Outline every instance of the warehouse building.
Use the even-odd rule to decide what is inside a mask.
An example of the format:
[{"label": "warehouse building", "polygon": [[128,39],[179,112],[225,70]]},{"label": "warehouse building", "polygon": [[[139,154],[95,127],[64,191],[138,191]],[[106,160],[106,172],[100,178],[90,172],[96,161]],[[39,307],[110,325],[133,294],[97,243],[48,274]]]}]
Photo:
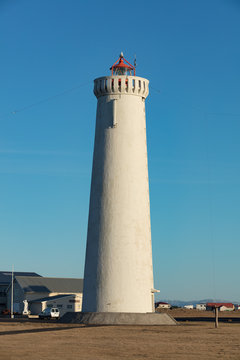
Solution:
[{"label": "warehouse building", "polygon": [[[60,316],[62,316],[67,312],[80,312],[82,307],[82,294],[80,295],[73,294],[71,295],[61,295],[51,296],[34,300],[28,302],[28,308],[31,314],[31,315],[38,314],[42,311],[47,308],[55,307],[59,308]],[[27,310],[26,313],[27,315]]]},{"label": "warehouse building", "polygon": [[[13,304],[14,312],[23,313],[24,310],[27,315],[28,310],[33,314],[37,314],[46,308],[46,307],[59,306],[61,311],[61,315],[67,311],[81,311],[83,287],[83,279],[69,278],[56,278],[48,277],[26,276],[15,276],[13,286]],[[10,283],[7,289],[7,308],[10,309],[11,305],[11,291],[12,287]]]},{"label": "warehouse building", "polygon": [[[7,303],[7,290],[12,281],[12,272],[10,271],[0,271],[0,314],[5,310],[8,308]],[[14,272],[14,279],[16,275],[17,276],[22,276],[29,277],[27,276],[36,277],[40,277],[40,275],[34,272]]]}]

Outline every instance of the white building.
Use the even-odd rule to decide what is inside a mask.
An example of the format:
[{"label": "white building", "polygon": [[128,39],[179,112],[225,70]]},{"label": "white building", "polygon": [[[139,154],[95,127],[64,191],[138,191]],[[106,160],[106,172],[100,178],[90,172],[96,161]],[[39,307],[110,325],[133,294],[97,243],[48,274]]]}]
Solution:
[{"label": "white building", "polygon": [[196,304],[196,310],[206,310],[206,304]]},{"label": "white building", "polygon": [[231,307],[223,305],[219,307],[219,311],[233,311],[234,309],[234,305]]},{"label": "white building", "polygon": [[221,311],[232,311],[236,308],[235,307],[232,303],[207,303],[206,305],[206,309],[212,311],[210,310],[215,310],[213,309],[218,308],[220,312]]},{"label": "white building", "polygon": [[[38,314],[45,307],[52,304],[59,304],[60,298],[66,295],[72,296],[72,298],[66,299],[61,299],[61,303],[65,311],[65,301],[71,301],[67,304],[69,311],[75,309],[81,312],[83,285],[83,279],[65,278],[38,277],[24,276],[16,276],[14,280],[13,297],[14,312],[22,313],[24,309],[24,305],[23,301],[27,300],[28,304],[28,308],[32,314]],[[7,290],[7,308],[11,309],[11,283]]]},{"label": "white building", "polygon": [[172,306],[168,303],[164,302],[158,302],[155,304],[155,308],[158,309],[170,309],[171,307]]},{"label": "white building", "polygon": [[195,307],[192,305],[185,305],[184,308],[187,309],[193,309]]},{"label": "white building", "polygon": [[46,308],[49,307],[56,307],[59,309],[60,315],[61,316],[68,312],[80,312],[82,307],[82,294],[80,295],[72,294],[74,295],[59,295],[51,296],[34,300],[30,300],[28,303],[31,314],[38,314]]}]

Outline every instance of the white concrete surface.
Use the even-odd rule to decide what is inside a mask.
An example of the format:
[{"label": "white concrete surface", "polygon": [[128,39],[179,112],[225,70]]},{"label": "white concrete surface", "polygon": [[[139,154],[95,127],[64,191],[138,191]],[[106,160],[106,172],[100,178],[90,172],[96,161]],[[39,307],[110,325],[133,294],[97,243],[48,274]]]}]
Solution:
[{"label": "white concrete surface", "polygon": [[148,94],[148,80],[139,77],[129,76],[111,76],[95,79],[94,93],[98,99],[92,177],[85,267],[83,299],[83,312],[121,312],[144,313],[153,311],[153,279],[150,216],[147,154],[146,135],[145,100]]},{"label": "white concrete surface", "polygon": [[107,312],[103,313],[99,312],[97,313],[92,312],[88,313],[67,313],[61,320],[62,323],[80,323],[88,325],[130,325],[128,324],[135,325],[177,325],[177,321],[168,314],[164,313],[128,313],[110,312],[112,313]]}]

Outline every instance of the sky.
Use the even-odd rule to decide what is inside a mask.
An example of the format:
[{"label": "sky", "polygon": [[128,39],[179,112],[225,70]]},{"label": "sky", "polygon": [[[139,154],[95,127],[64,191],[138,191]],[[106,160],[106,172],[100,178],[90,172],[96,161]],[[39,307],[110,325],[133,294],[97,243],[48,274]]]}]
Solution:
[{"label": "sky", "polygon": [[1,51],[0,84],[0,222],[1,270],[11,270],[13,263],[15,271],[34,271],[44,276],[63,277],[83,277],[97,99],[93,96],[93,79],[110,74],[109,69],[122,51],[128,61],[133,62],[135,55],[137,60],[136,75],[150,79],[150,94],[146,101],[147,132],[154,276],[155,289],[161,289],[157,299],[225,299],[240,302],[239,274],[240,234],[240,54],[240,1],[236,0],[133,0],[128,2],[65,0],[0,0],[0,47]]}]

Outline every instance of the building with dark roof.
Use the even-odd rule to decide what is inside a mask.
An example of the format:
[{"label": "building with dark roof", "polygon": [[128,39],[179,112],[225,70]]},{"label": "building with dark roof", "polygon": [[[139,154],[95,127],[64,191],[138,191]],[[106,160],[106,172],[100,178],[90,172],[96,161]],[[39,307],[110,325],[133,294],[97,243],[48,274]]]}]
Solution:
[{"label": "building with dark roof", "polygon": [[28,311],[26,311],[26,315],[30,310],[31,315],[37,315],[42,311],[47,308],[56,307],[58,308],[60,313],[60,317],[61,317],[67,312],[80,312],[82,308],[82,294],[78,295],[79,294],[70,294],[72,295],[66,294],[68,295],[60,295],[50,296],[38,299],[32,300],[28,302]]},{"label": "building with dark roof", "polygon": [[[29,305],[30,311],[36,313],[40,312],[43,308],[51,305],[55,305],[53,297],[57,297],[65,295],[72,295],[75,297],[71,300],[78,300],[78,304],[81,304],[82,300],[83,286],[83,279],[69,278],[38,277],[34,276],[15,276],[14,283],[14,294],[13,298],[14,310],[16,312],[22,313],[24,309],[24,303]],[[11,305],[11,282],[7,290],[7,308],[10,309]],[[41,302],[41,306],[35,304],[40,304]],[[52,299],[48,299],[52,297]]]},{"label": "building with dark roof", "polygon": [[[10,271],[0,271],[0,313],[7,308],[7,290],[12,280],[12,272]],[[20,276],[29,277],[27,276],[36,277],[40,277],[40,275],[34,272],[14,272],[13,274],[15,279],[16,276]]]}]

